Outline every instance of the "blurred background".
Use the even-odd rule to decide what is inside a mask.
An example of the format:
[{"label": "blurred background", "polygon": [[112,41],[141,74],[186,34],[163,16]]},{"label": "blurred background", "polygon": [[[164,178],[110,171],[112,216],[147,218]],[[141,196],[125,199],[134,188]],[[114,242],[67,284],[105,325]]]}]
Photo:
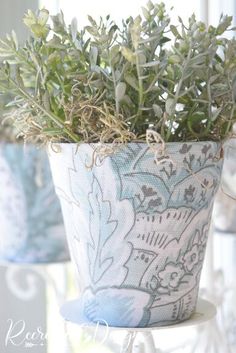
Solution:
[{"label": "blurred background", "polygon": [[[0,269],[0,353],[22,353],[26,351],[37,353],[56,353],[99,352],[122,353],[121,343],[125,336],[125,332],[116,332],[106,339],[99,333],[95,335],[91,330],[83,330],[75,325],[65,324],[59,314],[59,307],[65,298],[74,298],[77,294],[77,290],[73,284],[74,273],[66,256],[56,263],[52,260],[47,264],[19,265],[21,264],[8,265],[7,261],[2,261]],[[154,332],[154,338],[157,348],[156,352],[197,353],[236,353],[236,347],[236,206],[236,201],[220,192],[214,213],[213,222],[201,287],[201,296],[210,299],[218,308],[217,319],[198,327],[167,330]],[[14,30],[21,41],[27,37],[27,32],[22,23],[22,18],[27,9],[35,10],[39,7],[46,7],[53,15],[63,10],[67,24],[76,16],[79,25],[85,25],[88,13],[95,18],[109,14],[117,21],[126,16],[135,15],[141,6],[145,5],[145,0],[121,0],[114,2],[107,0],[96,1],[92,0],[81,1],[67,0],[52,0],[48,1],[32,0],[0,0],[0,38]],[[194,12],[199,19],[214,25],[218,22],[221,13],[232,15],[234,24],[236,23],[236,0],[197,0],[193,2],[188,0],[165,0],[167,7],[175,7],[170,13],[175,19],[179,14],[184,20]],[[236,189],[235,146],[227,148],[225,168],[223,176],[224,188],[231,196],[236,197]],[[144,352],[144,343],[141,342],[135,353]],[[32,346],[27,346],[25,336],[31,339]],[[0,185],[0,201],[3,190]],[[146,353],[154,353],[153,350]]]}]

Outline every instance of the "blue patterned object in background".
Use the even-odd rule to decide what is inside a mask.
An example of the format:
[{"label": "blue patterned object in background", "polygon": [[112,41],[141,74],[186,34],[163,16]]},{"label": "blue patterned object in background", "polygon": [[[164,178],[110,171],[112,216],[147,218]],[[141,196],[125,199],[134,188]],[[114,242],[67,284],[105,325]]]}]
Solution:
[{"label": "blue patterned object in background", "polygon": [[56,190],[60,198],[72,255],[78,270],[84,315],[91,321],[104,320],[111,326],[142,327],[174,324],[187,319],[194,312],[197,300],[200,275],[204,257],[214,197],[219,184],[222,166],[221,146],[213,142],[200,142],[196,143],[166,143],[167,158],[161,163],[156,163],[153,153],[146,143],[131,143],[121,148],[112,155],[97,161],[93,168],[88,168],[93,158],[96,145],[82,144],[78,147],[73,144],[61,144],[61,153],[48,151]]},{"label": "blue patterned object in background", "polygon": [[235,157],[236,143],[235,139],[230,139],[227,143],[225,147],[225,153],[224,164],[222,172],[222,187],[219,191],[216,197],[216,201],[214,205],[214,210],[213,214],[215,227],[217,231],[234,234],[236,235],[236,204],[235,200],[236,194],[236,159]]},{"label": "blue patterned object in background", "polygon": [[42,150],[30,145],[25,147],[21,144],[5,144],[1,143],[0,146],[0,247],[0,262],[8,261],[19,263],[44,263],[70,260],[67,246],[60,205],[55,193],[51,177],[51,173],[48,161],[47,154]]}]

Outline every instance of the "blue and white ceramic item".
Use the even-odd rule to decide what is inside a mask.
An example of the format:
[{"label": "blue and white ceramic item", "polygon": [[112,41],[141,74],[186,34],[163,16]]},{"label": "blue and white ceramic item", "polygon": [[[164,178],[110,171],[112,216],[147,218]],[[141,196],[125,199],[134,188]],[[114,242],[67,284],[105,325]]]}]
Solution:
[{"label": "blue and white ceramic item", "polygon": [[229,141],[225,147],[225,153],[224,164],[222,172],[222,188],[218,191],[215,202],[213,216],[214,214],[214,222],[216,230],[221,232],[235,234],[236,236],[236,172],[236,159],[235,157],[236,143],[234,139]]},{"label": "blue and white ceramic item", "polygon": [[77,146],[73,144],[61,144],[61,153],[56,153],[50,150],[49,155],[56,191],[60,198],[72,257],[78,270],[78,278],[80,285],[83,313],[89,321],[105,321],[109,326],[128,327],[143,327],[174,324],[187,319],[194,312],[197,301],[199,282],[205,251],[214,197],[218,188],[222,167],[221,146],[213,142],[200,142],[196,143],[166,143],[166,153],[168,157],[161,163],[157,163],[153,152],[146,143],[130,143],[106,158],[98,159],[92,168],[90,167],[96,145],[84,144]]},{"label": "blue and white ceramic item", "polygon": [[51,176],[51,173],[46,152],[31,145],[25,147],[21,144],[6,144],[0,143],[0,225],[0,262],[33,263],[43,263],[63,261],[69,260],[69,255],[61,211],[59,202],[56,196]]}]

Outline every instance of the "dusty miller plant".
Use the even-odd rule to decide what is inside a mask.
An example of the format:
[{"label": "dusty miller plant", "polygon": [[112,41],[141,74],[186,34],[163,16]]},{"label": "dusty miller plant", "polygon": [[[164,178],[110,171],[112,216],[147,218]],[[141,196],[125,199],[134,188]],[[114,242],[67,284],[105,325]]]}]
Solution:
[{"label": "dusty miller plant", "polygon": [[223,37],[224,33],[230,29],[232,18],[228,16],[221,16],[219,25],[206,27],[204,23],[197,21],[193,14],[185,24],[180,17],[177,26],[172,24],[163,3],[154,4],[150,1],[142,9],[142,14],[136,18],[130,17],[119,26],[112,21],[109,15],[96,21],[88,15],[89,25],[78,31],[76,19],[68,27],[65,23],[62,13],[51,17],[50,23],[48,10],[44,9],[35,14],[30,11],[24,16],[24,22],[29,28],[31,35],[23,46],[19,45],[15,34],[8,35],[5,40],[0,40],[0,56],[5,60],[0,70],[0,91],[5,92],[10,90],[13,97],[7,105],[12,108],[11,117],[26,139],[47,141],[88,142],[107,142],[118,141],[124,143],[128,141],[145,139],[146,129],[151,129],[159,133],[166,142],[173,141],[223,140],[231,135],[232,127],[236,119],[235,104],[236,64],[236,40]]}]

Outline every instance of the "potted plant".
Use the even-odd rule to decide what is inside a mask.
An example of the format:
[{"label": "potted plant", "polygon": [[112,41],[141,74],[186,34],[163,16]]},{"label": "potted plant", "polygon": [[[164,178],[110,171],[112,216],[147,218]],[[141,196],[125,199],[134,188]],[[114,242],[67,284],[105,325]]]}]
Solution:
[{"label": "potted plant", "polygon": [[[179,26],[172,25],[163,3],[155,4],[149,1],[146,7],[142,8],[142,15],[135,18],[130,17],[118,26],[108,17],[97,22],[89,16],[90,25],[78,31],[75,19],[67,28],[62,13],[52,18],[52,25],[48,21],[49,13],[44,9],[35,14],[29,11],[23,20],[33,34],[24,47],[17,48],[17,57],[5,47],[16,48],[18,43],[13,36],[1,45],[0,52],[7,58],[1,70],[1,85],[3,90],[10,88],[17,98],[10,103],[15,111],[15,122],[26,140],[40,140],[49,143],[48,153],[57,194],[60,198],[72,257],[77,266],[81,293],[79,300],[72,305],[72,316],[84,315],[91,321],[102,319],[112,326],[141,327],[172,324],[189,318],[196,306],[200,276],[205,250],[214,197],[219,185],[223,159],[223,141],[230,136],[235,117],[234,82],[236,69],[235,54],[236,42],[222,37],[223,33],[230,28],[231,17],[222,16],[217,27],[207,27],[192,16],[186,24],[179,18]],[[35,73],[36,81],[34,90],[26,85],[28,75],[31,71]],[[16,66],[11,65],[9,58],[14,57]]]},{"label": "potted plant", "polygon": [[[25,146],[22,139],[16,140],[15,136],[16,132],[7,120],[0,128],[0,186],[1,190],[0,197],[0,214],[1,226],[0,249],[0,264],[10,263],[33,264],[56,262],[69,260],[69,254],[65,234],[60,206],[55,193],[51,176],[50,168],[45,151],[39,149],[31,144]],[[5,110],[2,106],[0,122],[2,122],[2,116]]]}]

